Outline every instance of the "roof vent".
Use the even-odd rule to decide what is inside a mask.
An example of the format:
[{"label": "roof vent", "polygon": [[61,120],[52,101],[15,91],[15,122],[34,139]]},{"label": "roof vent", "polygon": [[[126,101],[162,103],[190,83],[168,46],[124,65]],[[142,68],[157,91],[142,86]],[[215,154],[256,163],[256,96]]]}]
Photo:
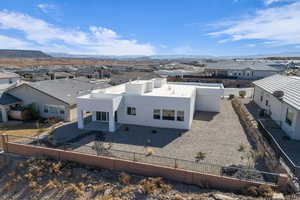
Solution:
[{"label": "roof vent", "polygon": [[274,98],[275,96],[276,98],[281,100],[283,98],[284,94],[284,92],[279,90],[278,91],[274,91],[273,94]]}]

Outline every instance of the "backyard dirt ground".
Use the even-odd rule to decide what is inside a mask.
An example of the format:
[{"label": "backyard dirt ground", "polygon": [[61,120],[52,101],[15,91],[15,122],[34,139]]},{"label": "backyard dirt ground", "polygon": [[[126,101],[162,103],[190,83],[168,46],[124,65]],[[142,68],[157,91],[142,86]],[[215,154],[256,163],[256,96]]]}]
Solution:
[{"label": "backyard dirt ground", "polygon": [[[115,150],[126,151],[147,154],[150,148],[152,155],[168,157],[192,161],[195,161],[196,155],[200,152],[205,155],[203,161],[208,163],[222,165],[222,166],[234,164],[237,165],[241,164],[245,165],[249,164],[249,159],[246,159],[247,155],[252,148],[238,117],[232,107],[230,100],[222,100],[220,113],[198,112],[196,113],[192,124],[192,128],[189,131],[138,126],[132,125],[124,125],[115,132],[113,133],[105,133],[103,136],[104,145],[108,145]],[[91,153],[91,148],[86,146],[94,146],[95,136],[86,137],[75,143],[73,145],[76,151]]]}]

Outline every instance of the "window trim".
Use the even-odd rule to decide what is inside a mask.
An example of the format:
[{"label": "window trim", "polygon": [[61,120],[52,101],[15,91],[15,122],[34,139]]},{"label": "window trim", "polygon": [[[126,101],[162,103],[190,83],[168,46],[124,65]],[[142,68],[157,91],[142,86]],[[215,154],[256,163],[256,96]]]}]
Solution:
[{"label": "window trim", "polygon": [[[161,120],[161,109],[153,109],[153,119],[157,120]],[[158,112],[156,113],[155,113],[156,110]],[[158,113],[159,111],[159,114],[156,114]],[[157,116],[157,117],[156,118],[156,116]]]},{"label": "window trim", "polygon": [[[293,124],[293,121],[295,113],[295,111],[288,107],[286,111],[285,121],[287,125],[288,124],[290,126],[294,125]],[[291,119],[289,119],[290,115],[289,117],[289,110],[291,113],[290,112],[291,116]]]},{"label": "window trim", "polygon": [[[184,114],[185,114],[183,110],[178,110],[176,114],[178,114],[176,116],[176,120],[179,121],[184,121]],[[179,116],[180,111],[181,112],[183,113],[182,116]]]},{"label": "window trim", "polygon": [[134,107],[127,106],[127,115],[134,116],[136,116],[136,108]]},{"label": "window trim", "polygon": [[[175,121],[175,110],[167,109],[163,109],[162,112],[162,120]],[[164,116],[164,112],[169,112],[173,113],[173,116]]]}]

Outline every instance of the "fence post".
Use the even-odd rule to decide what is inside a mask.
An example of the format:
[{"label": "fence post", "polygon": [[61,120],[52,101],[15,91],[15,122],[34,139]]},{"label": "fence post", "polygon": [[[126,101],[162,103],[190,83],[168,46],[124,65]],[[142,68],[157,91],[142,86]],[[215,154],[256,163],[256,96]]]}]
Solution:
[{"label": "fence post", "polygon": [[278,174],[277,179],[277,184],[280,188],[284,188],[288,182],[288,175],[286,174]]},{"label": "fence post", "polygon": [[8,136],[3,134],[1,134],[1,144],[4,152],[8,152],[7,144],[8,140]]}]

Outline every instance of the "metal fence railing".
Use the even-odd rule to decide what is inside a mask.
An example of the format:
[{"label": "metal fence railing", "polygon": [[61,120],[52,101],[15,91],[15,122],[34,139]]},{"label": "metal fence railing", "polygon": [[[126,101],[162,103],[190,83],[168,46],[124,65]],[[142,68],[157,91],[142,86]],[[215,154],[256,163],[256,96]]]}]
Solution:
[{"label": "metal fence railing", "polygon": [[262,119],[259,119],[258,122],[260,131],[268,142],[274,151],[277,157],[278,158],[282,158],[289,167],[293,172],[295,174],[299,177],[300,175],[300,166],[296,165],[292,160],[286,153],[282,148],[280,145],[269,131],[265,126]]},{"label": "metal fence railing", "polygon": [[[214,175],[236,178],[243,180],[245,180],[266,183],[272,183],[276,185],[279,174],[266,172],[248,168],[244,167],[221,166],[221,165],[209,163],[210,162],[186,160],[180,159],[157,155],[134,152],[119,150],[109,148],[102,146],[103,142],[99,141],[95,141],[93,145],[89,145],[85,144],[78,147],[79,146],[74,147],[74,143],[66,143],[63,145],[54,148],[61,149],[85,154],[110,157],[126,160],[150,164],[181,169]],[[38,146],[49,147],[43,142],[43,138],[34,137],[12,136],[8,136],[10,142],[22,144],[28,144]]]}]

